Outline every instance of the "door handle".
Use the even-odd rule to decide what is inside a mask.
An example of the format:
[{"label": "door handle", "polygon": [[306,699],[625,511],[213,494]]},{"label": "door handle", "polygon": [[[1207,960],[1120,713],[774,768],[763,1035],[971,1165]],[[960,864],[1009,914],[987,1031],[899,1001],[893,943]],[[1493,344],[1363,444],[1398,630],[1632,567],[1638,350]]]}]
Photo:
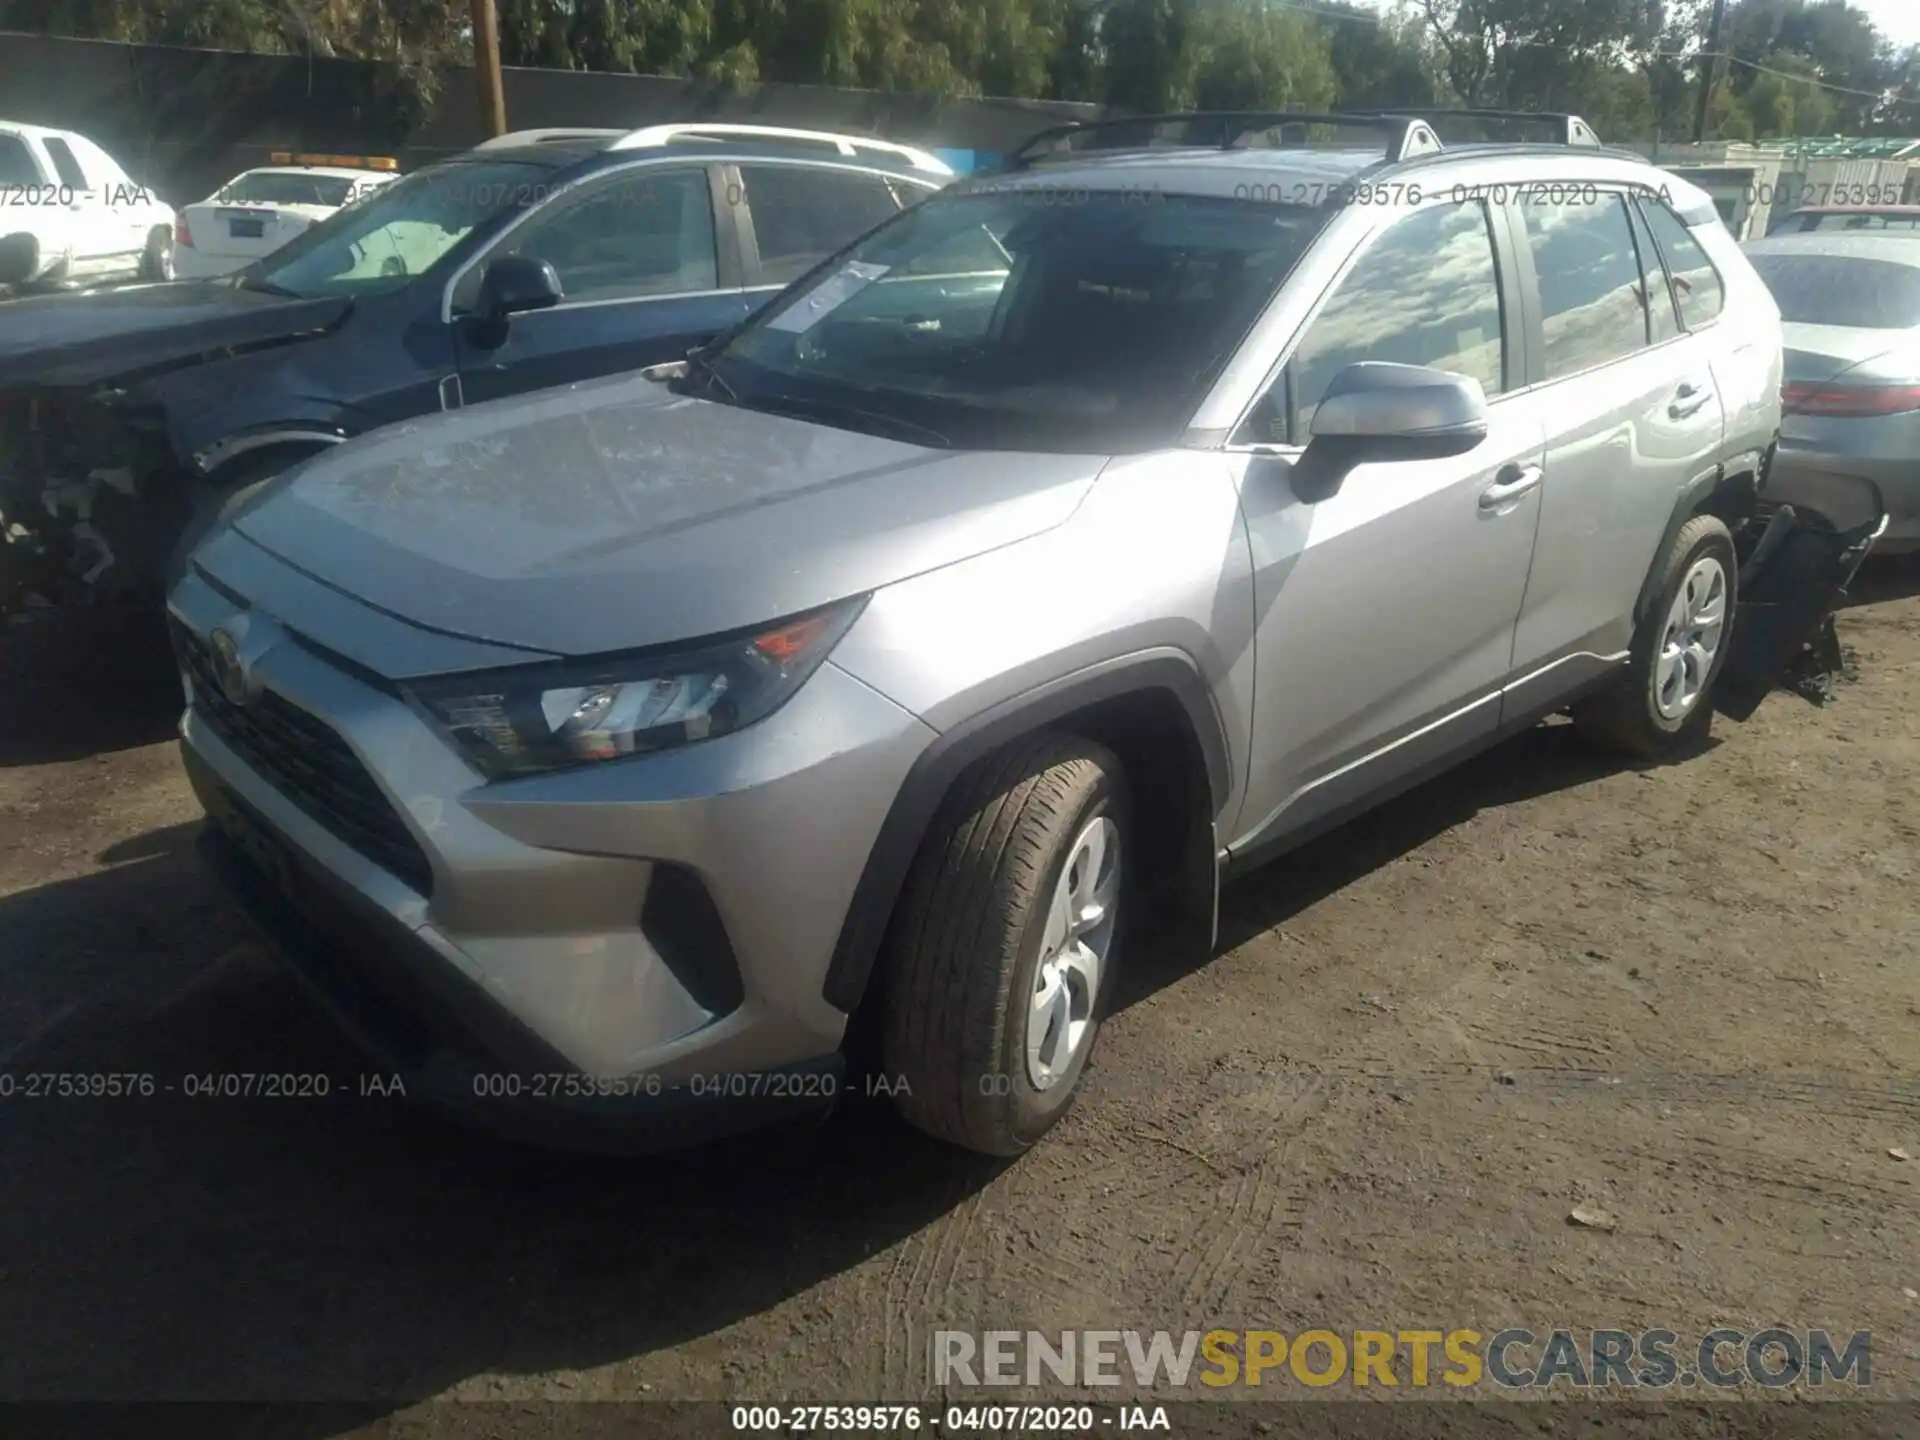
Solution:
[{"label": "door handle", "polygon": [[1675,398],[1668,407],[1669,417],[1677,420],[1687,418],[1695,414],[1711,401],[1713,397],[1711,390],[1703,387],[1697,387],[1691,383],[1683,383],[1675,393]]},{"label": "door handle", "polygon": [[1479,502],[1480,508],[1487,510],[1497,509],[1517,499],[1537,487],[1544,478],[1543,468],[1536,465],[1509,464],[1496,473],[1495,483],[1482,492]]}]

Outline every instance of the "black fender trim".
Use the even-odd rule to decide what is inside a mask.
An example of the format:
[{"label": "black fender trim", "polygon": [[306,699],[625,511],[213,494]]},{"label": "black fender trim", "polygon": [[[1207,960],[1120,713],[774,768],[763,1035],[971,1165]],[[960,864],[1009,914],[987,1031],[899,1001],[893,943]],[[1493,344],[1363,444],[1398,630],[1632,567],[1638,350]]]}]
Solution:
[{"label": "black fender trim", "polygon": [[200,447],[191,455],[190,461],[195,474],[209,475],[242,456],[265,448],[287,445],[323,448],[342,443],[349,437],[344,428],[317,422],[280,422],[248,427]]},{"label": "black fender trim", "polygon": [[1671,513],[1651,558],[1632,611],[1636,626],[1643,621],[1657,597],[1656,591],[1660,576],[1660,562],[1671,547],[1680,530],[1697,511],[1700,505],[1720,484],[1723,472],[1717,467],[1692,480],[1677,496]]},{"label": "black fender trim", "polygon": [[1212,812],[1216,818],[1232,788],[1226,737],[1206,683],[1193,659],[1170,646],[1102,662],[998,705],[941,733],[914,762],[878,834],[853,895],[822,988],[823,999],[846,1014],[854,1013],[865,994],[899,894],[928,827],[955,779],[967,766],[1016,738],[1095,704],[1153,690],[1169,692],[1179,703],[1205,760]]}]

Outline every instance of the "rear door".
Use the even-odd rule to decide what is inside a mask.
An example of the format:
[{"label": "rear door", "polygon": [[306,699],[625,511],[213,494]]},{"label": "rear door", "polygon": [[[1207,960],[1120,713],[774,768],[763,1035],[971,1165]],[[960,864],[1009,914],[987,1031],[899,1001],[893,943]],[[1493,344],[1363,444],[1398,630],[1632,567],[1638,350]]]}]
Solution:
[{"label": "rear door", "polygon": [[106,191],[96,177],[89,176],[64,138],[48,134],[40,141],[58,179],[59,199],[70,213],[71,272],[77,276],[95,274],[112,267],[117,258],[134,250],[127,228],[108,208]]},{"label": "rear door", "polygon": [[[457,326],[461,391],[467,404],[674,360],[743,317],[749,308],[730,231],[723,180],[714,166],[649,164],[600,174],[559,194],[508,231],[467,269],[452,289],[451,311]],[[471,319],[486,262],[504,255],[532,256],[553,265],[565,298],[552,309],[515,315],[502,331]]]},{"label": "rear door", "polygon": [[1516,684],[1509,711],[1535,708],[1624,661],[1631,645],[1636,603],[1679,497],[1693,479],[1716,472],[1722,456],[1724,420],[1705,336],[1682,329],[1672,290],[1623,192],[1589,185],[1531,186],[1515,206],[1527,286],[1536,301],[1533,387],[1548,400],[1547,461],[1538,541],[1516,638]]},{"label": "rear door", "polygon": [[161,210],[150,191],[132,179],[113,157],[84,136],[74,135],[69,145],[108,218],[102,221],[103,231],[121,236],[121,254],[136,262],[146,246],[149,233],[163,217],[155,212]]}]

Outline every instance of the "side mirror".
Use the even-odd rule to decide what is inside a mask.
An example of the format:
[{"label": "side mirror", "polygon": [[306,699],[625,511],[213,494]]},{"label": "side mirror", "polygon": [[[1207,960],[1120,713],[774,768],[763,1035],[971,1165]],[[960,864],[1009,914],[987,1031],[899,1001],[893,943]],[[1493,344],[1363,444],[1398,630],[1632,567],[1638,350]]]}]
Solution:
[{"label": "side mirror", "polygon": [[475,317],[487,323],[501,323],[513,314],[549,308],[559,303],[564,295],[558,275],[551,264],[533,257],[508,255],[487,262],[476,299]]},{"label": "side mirror", "polygon": [[1486,397],[1478,380],[1429,367],[1382,362],[1361,362],[1337,373],[1312,418],[1309,443],[1292,472],[1293,487],[1301,499],[1312,503],[1335,494],[1347,475],[1357,464],[1444,458],[1468,453],[1484,441],[1489,431]]}]

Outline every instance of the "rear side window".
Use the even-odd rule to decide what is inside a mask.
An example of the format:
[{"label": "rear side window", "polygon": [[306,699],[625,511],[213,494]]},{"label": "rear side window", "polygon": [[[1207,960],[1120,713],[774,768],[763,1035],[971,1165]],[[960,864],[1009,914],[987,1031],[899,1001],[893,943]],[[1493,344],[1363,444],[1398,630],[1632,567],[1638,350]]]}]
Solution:
[{"label": "rear side window", "polygon": [[762,265],[761,283],[787,284],[900,209],[884,178],[852,171],[800,165],[745,165],[739,167]]},{"label": "rear side window", "polygon": [[77,190],[87,190],[91,188],[84,172],[67,144],[62,140],[55,137],[47,137],[43,142],[49,156],[57,171],[61,184]]},{"label": "rear side window", "polygon": [[1587,191],[1564,200],[1529,193],[1520,206],[1533,255],[1541,306],[1546,379],[1552,380],[1585,371],[1628,356],[1648,345],[1648,320],[1641,293],[1642,274],[1623,195]]},{"label": "rear side window", "polygon": [[1664,202],[1652,197],[1642,197],[1640,205],[1662,254],[1673,283],[1675,298],[1683,322],[1690,331],[1709,323],[1720,315],[1725,301],[1724,282],[1692,231]]},{"label": "rear side window", "polygon": [[[1256,409],[1241,440],[1251,442],[1290,437],[1304,443],[1314,414],[1333,379],[1351,364],[1370,360],[1428,366],[1477,379],[1490,397],[1504,390],[1505,348],[1498,271],[1486,210],[1478,200],[1426,208],[1390,226],[1358,260],[1308,328],[1287,369],[1287,376]],[[1291,425],[1285,423],[1289,379],[1294,412]]]},{"label": "rear side window", "polygon": [[1753,265],[1774,296],[1784,321],[1869,329],[1903,329],[1920,326],[1920,268],[1885,259],[1848,255],[1766,253],[1750,255]]}]

